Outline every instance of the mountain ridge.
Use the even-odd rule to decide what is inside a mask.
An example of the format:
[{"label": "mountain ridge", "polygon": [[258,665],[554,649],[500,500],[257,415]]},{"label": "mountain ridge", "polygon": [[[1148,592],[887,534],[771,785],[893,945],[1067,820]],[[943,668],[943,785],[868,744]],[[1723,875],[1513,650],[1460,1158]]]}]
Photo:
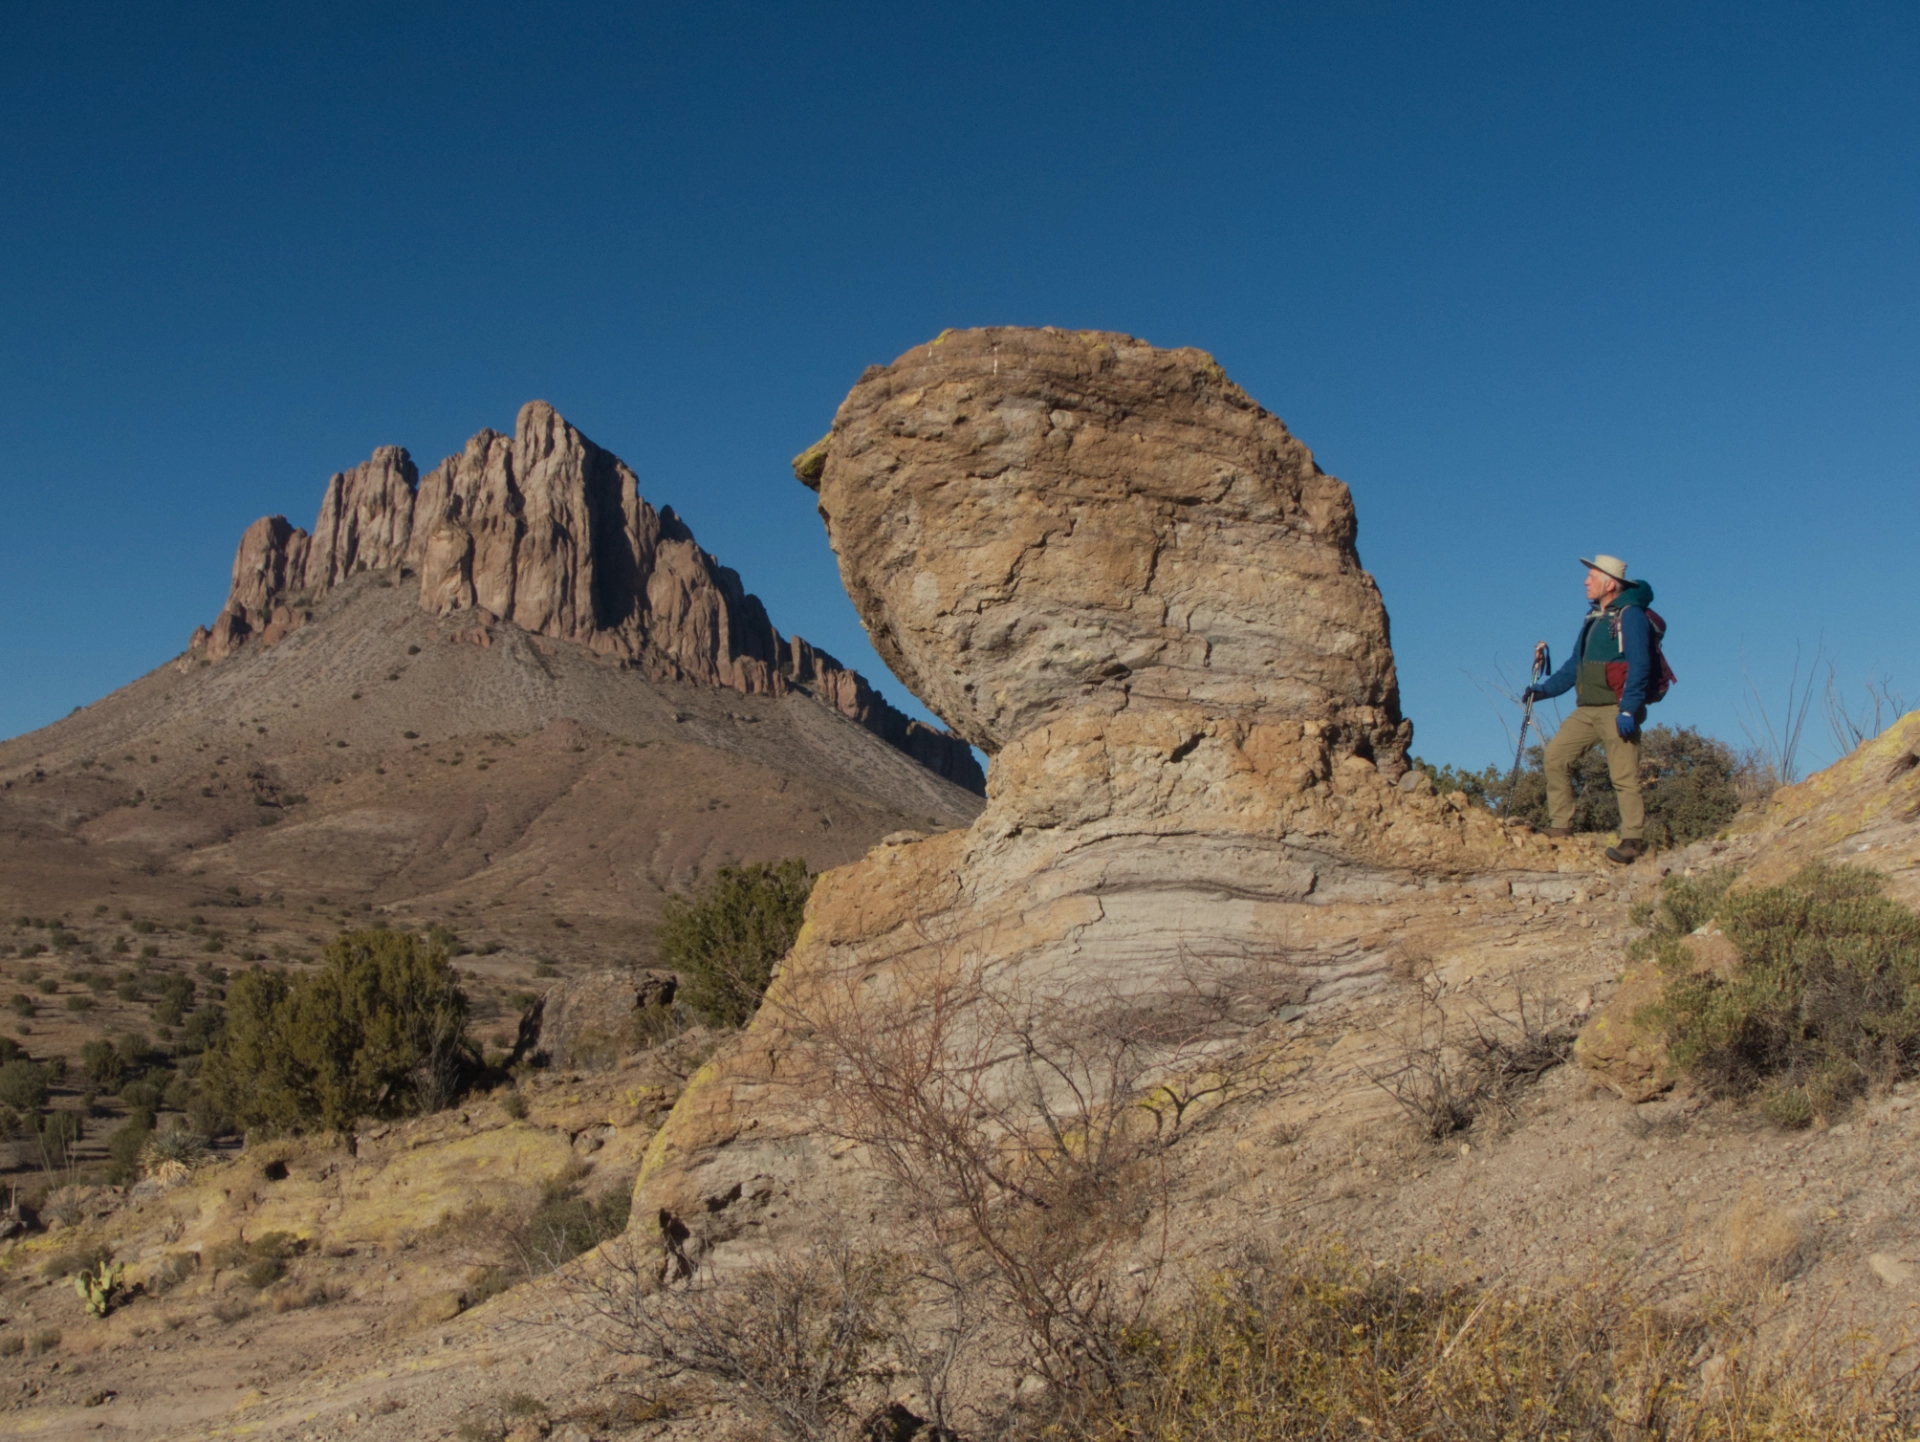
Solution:
[{"label": "mountain ridge", "polygon": [[236,550],[229,597],[218,616],[190,637],[187,661],[223,662],[251,643],[272,648],[311,619],[315,601],[362,571],[418,581],[418,604],[437,618],[468,612],[483,632],[504,621],[528,633],[578,643],[658,680],[688,682],[777,698],[793,692],[809,694],[950,781],[984,795],[985,775],[963,739],[905,716],[857,672],[798,636],[783,636],[737,574],[701,548],[674,509],[646,502],[627,463],[593,443],[542,400],[522,406],[511,438],[486,428],[423,477],[404,447],[379,446],[367,461],[330,477],[312,532],[272,514],[249,525]]}]

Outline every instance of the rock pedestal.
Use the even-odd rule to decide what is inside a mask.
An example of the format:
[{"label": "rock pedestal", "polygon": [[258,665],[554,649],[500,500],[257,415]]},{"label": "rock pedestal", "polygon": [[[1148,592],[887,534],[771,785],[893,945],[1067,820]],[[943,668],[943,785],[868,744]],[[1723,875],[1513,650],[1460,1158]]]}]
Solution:
[{"label": "rock pedestal", "polygon": [[[1518,834],[1410,772],[1384,606],[1356,551],[1349,491],[1199,350],[1164,351],[1119,335],[992,329],[947,334],[860,379],[824,440],[796,460],[796,474],[814,489],[847,586],[881,655],[957,733],[992,753],[987,807],[970,831],[892,842],[819,880],[802,934],[746,1038],[692,1087],[650,1152],[635,1216],[669,1215],[707,1246],[771,1219],[825,1176],[811,1140],[823,1104],[792,1081],[795,1039],[813,1030],[808,1011],[823,994],[925,997],[920,979],[958,971],[976,980],[986,1005],[1037,997],[1091,1015],[1210,1017],[1222,1035],[1386,984],[1409,922],[1441,907],[1441,882],[1483,872],[1537,885],[1543,873],[1590,867],[1591,851]],[[767,1215],[713,1199],[739,1195]]]}]

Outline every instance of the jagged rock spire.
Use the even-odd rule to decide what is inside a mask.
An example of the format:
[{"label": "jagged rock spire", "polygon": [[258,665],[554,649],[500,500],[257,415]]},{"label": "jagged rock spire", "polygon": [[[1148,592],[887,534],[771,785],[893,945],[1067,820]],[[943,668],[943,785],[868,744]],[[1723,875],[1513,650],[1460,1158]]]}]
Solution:
[{"label": "jagged rock spire", "polygon": [[964,741],[905,718],[856,673],[798,637],[784,638],[737,574],[703,550],[671,507],[656,509],[640,496],[633,470],[572,427],[544,401],[523,406],[511,438],[485,429],[422,479],[406,450],[383,446],[361,465],[331,477],[312,534],[276,516],[255,521],[240,540],[228,603],[211,627],[196,631],[191,646],[214,662],[252,640],[270,646],[309,619],[312,602],[359,571],[382,571],[417,580],[420,605],[437,616],[471,612],[485,625],[503,622],[622,658],[661,678],[776,696],[802,688],[950,779],[978,791],[985,783]]}]

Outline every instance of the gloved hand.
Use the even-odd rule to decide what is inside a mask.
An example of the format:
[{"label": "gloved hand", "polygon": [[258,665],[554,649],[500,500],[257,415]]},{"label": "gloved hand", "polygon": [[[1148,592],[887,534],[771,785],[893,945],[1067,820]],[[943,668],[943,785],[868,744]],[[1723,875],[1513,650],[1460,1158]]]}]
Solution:
[{"label": "gloved hand", "polygon": [[1639,734],[1640,727],[1638,722],[1631,713],[1621,711],[1616,718],[1616,730],[1621,739],[1630,742],[1636,740]]},{"label": "gloved hand", "polygon": [[1543,699],[1538,688],[1530,686],[1523,690],[1521,697],[1522,703],[1531,703]]}]

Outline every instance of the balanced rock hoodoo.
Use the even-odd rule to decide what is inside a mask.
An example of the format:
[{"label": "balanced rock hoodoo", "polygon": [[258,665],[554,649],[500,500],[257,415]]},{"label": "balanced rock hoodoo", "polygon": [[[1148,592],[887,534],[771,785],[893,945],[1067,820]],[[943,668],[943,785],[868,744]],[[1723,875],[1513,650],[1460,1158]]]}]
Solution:
[{"label": "balanced rock hoodoo", "polygon": [[190,649],[216,662],[251,640],[270,646],[306,622],[312,600],[361,571],[388,572],[417,583],[421,607],[436,615],[472,614],[481,639],[495,623],[574,642],[637,666],[653,677],[776,696],[803,689],[952,781],[979,791],[984,781],[965,742],[910,719],[887,703],[860,675],[798,637],[783,637],[737,575],[703,550],[670,506],[657,510],[639,495],[635,474],[619,458],[593,444],[542,401],[523,406],[511,438],[484,429],[423,479],[405,449],[382,446],[366,463],[331,478],[312,534],[277,516],[259,519],[245,533],[237,552],[229,601],[211,627],[196,631]]},{"label": "balanced rock hoodoo", "polygon": [[795,461],[796,474],[815,491],[848,588],[881,655],[953,731],[991,752],[987,807],[970,830],[892,842],[819,880],[802,934],[745,1040],[692,1086],[648,1155],[635,1216],[670,1215],[707,1247],[772,1218],[824,1175],[806,1106],[770,1109],[770,1097],[795,1098],[794,1038],[809,1032],[808,1009],[832,989],[914,1007],[929,994],[915,979],[964,973],[989,1005],[1041,995],[1087,1012],[1207,1015],[1228,1031],[1373,988],[1421,960],[1424,932],[1462,887],[1521,896],[1574,895],[1597,852],[1515,833],[1410,770],[1384,604],[1357,555],[1350,493],[1199,350],[1162,350],[1122,335],[1000,328],[949,333],[860,378],[825,438]]},{"label": "balanced rock hoodoo", "polygon": [[1198,350],[1163,351],[1127,338],[992,330],[951,334],[863,377],[841,408],[830,436],[796,463],[802,480],[815,488],[846,586],[887,664],[960,735],[991,753],[1075,712],[1181,708],[1204,720],[1314,720],[1332,753],[1370,758],[1392,777],[1404,771],[1411,725],[1401,720],[1385,607],[1356,550],[1356,515],[1346,486],[1319,471],[1310,452]]}]

